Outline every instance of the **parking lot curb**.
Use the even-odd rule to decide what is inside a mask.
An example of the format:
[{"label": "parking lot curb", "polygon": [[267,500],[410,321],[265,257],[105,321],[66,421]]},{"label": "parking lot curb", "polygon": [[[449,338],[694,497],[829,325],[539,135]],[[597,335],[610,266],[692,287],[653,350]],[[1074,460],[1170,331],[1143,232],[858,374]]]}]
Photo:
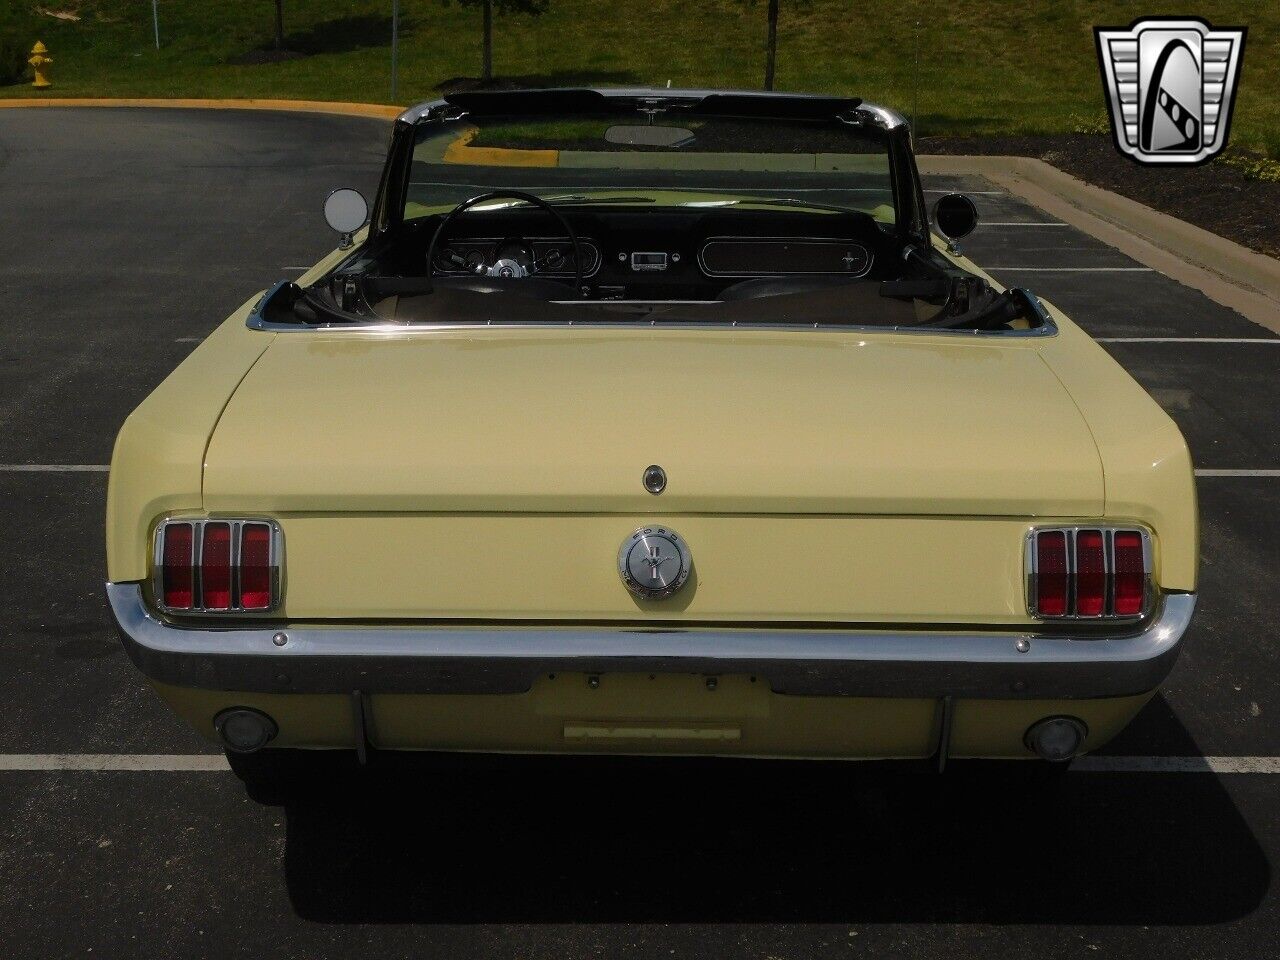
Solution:
[{"label": "parking lot curb", "polygon": [[0,98],[0,108],[95,107],[109,108],[132,107],[191,109],[256,110],[319,113],[386,119],[393,119],[403,111],[404,107],[377,104],[273,99],[215,99],[187,98],[167,99],[145,98]]},{"label": "parking lot curb", "polygon": [[1026,157],[1003,156],[928,155],[917,158],[922,175],[980,175],[1056,217],[1114,247],[1135,260],[1200,291],[1213,300],[1273,331],[1280,332],[1280,260],[1276,260],[1130,199],[1081,181],[1044,161]]}]

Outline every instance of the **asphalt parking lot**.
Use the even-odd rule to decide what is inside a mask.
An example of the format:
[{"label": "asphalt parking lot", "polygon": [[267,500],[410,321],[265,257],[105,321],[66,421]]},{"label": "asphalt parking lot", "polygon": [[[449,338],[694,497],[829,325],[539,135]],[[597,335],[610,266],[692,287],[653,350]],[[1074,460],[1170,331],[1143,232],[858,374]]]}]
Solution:
[{"label": "asphalt parking lot", "polygon": [[[1120,738],[1047,791],[987,766],[957,764],[943,777],[876,765],[662,761],[493,760],[408,762],[365,781],[339,777],[287,807],[255,804],[207,745],[166,710],[122,654],[104,601],[103,506],[111,448],[120,421],[211,329],[254,292],[316,260],[333,245],[319,209],[328,190],[350,184],[372,197],[385,147],[385,122],[282,112],[0,109],[0,283],[8,298],[0,323],[0,520],[6,539],[0,589],[6,610],[0,638],[0,956],[546,957],[615,956],[795,958],[865,953],[885,957],[1274,956],[1280,913],[1272,876],[1280,848],[1280,584],[1280,337],[978,179],[929,178],[930,197],[961,188],[975,198],[985,222],[962,248],[1003,282],[1032,287],[1096,336],[1180,423],[1196,460],[1202,520],[1201,600],[1185,653],[1163,691]],[[138,770],[73,770],[83,755],[123,757]]]}]

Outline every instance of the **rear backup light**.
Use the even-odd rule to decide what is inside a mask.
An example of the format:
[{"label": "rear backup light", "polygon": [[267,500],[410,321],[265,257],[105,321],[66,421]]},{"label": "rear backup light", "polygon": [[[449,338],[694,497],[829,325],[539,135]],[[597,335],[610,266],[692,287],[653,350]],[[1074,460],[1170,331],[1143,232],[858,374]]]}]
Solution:
[{"label": "rear backup light", "polygon": [[252,708],[244,707],[234,707],[222,711],[213,718],[214,726],[227,748],[236,753],[252,753],[262,748],[278,734],[277,723],[268,715]]},{"label": "rear backup light", "polygon": [[1046,718],[1031,726],[1024,736],[1024,741],[1028,747],[1044,760],[1057,763],[1069,760],[1078,754],[1087,737],[1088,731],[1084,722],[1074,717],[1061,716]]},{"label": "rear backup light", "polygon": [[1027,569],[1028,612],[1039,619],[1098,619],[1137,618],[1145,614],[1151,593],[1151,556],[1148,535],[1142,529],[1078,528],[1035,528],[1028,536]]},{"label": "rear backup light", "polygon": [[156,533],[154,588],[158,603],[166,611],[216,614],[271,611],[279,605],[280,573],[283,538],[279,527],[273,520],[217,519],[213,520],[176,520],[162,522]]}]

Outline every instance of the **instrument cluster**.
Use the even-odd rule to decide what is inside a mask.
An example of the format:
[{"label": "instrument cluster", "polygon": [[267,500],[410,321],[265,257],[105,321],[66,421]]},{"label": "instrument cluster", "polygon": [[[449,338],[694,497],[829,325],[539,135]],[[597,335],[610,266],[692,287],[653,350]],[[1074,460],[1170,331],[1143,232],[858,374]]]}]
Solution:
[{"label": "instrument cluster", "polygon": [[[451,240],[436,254],[435,271],[444,275],[484,272],[501,261],[517,263],[523,270],[544,276],[572,278],[574,274],[573,245],[567,238],[480,238]],[[580,237],[578,243],[584,259],[582,274],[584,278],[596,273],[600,266],[600,252],[595,240]]]}]

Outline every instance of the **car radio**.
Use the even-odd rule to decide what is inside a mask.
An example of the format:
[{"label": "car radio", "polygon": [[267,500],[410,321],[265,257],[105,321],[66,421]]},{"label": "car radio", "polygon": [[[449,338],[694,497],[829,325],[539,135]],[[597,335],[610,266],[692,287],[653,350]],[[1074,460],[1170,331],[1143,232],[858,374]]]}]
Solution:
[{"label": "car radio", "polygon": [[631,268],[633,272],[644,272],[665,271],[668,267],[668,254],[664,252],[632,252],[631,257]]}]

